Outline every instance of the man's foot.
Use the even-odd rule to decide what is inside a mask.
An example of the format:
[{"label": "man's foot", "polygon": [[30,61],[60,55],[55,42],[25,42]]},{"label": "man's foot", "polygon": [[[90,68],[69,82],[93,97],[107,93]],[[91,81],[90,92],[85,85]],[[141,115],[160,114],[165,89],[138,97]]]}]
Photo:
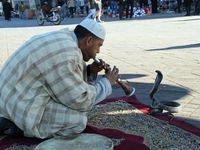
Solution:
[{"label": "man's foot", "polygon": [[105,21],[99,20],[96,21],[100,23],[104,22]]}]

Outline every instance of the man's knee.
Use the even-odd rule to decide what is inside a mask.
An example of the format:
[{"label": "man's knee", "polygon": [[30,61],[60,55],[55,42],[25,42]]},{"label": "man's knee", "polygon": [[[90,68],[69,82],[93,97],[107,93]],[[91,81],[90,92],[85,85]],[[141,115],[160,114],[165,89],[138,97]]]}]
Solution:
[{"label": "man's knee", "polygon": [[56,134],[56,135],[66,137],[72,137],[77,135],[81,133],[85,130],[87,123],[87,121],[83,121],[83,120],[79,123],[77,123],[70,126],[68,125],[65,126],[65,124]]}]

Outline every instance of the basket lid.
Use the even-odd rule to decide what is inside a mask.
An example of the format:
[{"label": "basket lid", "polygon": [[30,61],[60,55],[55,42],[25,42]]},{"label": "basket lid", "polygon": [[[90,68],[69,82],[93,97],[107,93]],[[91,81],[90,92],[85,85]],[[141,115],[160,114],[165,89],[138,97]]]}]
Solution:
[{"label": "basket lid", "polygon": [[61,138],[56,137],[56,138],[49,139],[43,142],[36,146],[34,150],[113,150],[113,145],[112,140],[102,135],[94,134],[83,133],[81,134],[75,138]]}]

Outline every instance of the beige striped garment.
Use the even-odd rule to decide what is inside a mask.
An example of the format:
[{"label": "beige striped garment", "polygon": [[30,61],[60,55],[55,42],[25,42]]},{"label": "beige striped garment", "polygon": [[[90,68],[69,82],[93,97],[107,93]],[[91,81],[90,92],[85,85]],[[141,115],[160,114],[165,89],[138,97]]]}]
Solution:
[{"label": "beige striped garment", "polygon": [[77,44],[77,39],[73,31],[66,29],[59,30],[35,36],[26,42],[9,58],[2,68],[0,76],[0,115],[14,121],[17,126],[24,131],[26,136],[44,138],[54,136],[69,136],[73,134],[80,133],[85,128],[87,121],[86,112],[90,110],[94,103],[96,95],[95,87],[87,83],[86,65],[81,52]]}]

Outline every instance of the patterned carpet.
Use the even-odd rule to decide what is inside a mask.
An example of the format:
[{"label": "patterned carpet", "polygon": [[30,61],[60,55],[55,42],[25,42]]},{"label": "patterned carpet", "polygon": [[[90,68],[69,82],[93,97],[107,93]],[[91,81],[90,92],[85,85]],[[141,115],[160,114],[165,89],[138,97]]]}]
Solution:
[{"label": "patterned carpet", "polygon": [[[103,135],[109,137],[113,142],[115,150],[130,150],[134,149],[145,150],[149,149],[152,150],[186,150],[190,149],[195,150],[200,150],[200,129],[195,127],[175,118],[171,121],[171,116],[161,115],[154,116],[148,115],[149,109],[148,107],[139,103],[136,97],[118,97],[120,98],[107,99],[98,105],[96,105],[88,115],[88,125],[84,132],[87,133],[94,133]],[[35,138],[17,137],[10,137],[1,135],[0,140],[0,150],[33,150],[35,146],[43,141]]]}]

